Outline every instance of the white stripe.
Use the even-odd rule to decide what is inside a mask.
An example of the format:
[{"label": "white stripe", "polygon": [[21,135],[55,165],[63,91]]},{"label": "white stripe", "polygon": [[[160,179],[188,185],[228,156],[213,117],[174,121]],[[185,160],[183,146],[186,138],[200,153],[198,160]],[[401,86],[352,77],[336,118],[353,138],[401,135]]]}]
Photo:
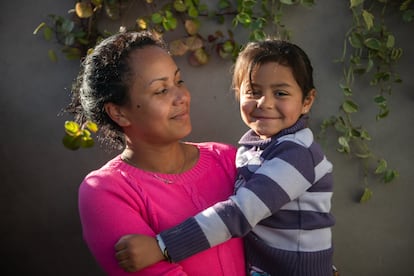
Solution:
[{"label": "white stripe", "polygon": [[195,219],[200,226],[204,233],[211,247],[221,243],[231,238],[231,235],[227,227],[212,207],[210,207],[202,212],[195,216]]},{"label": "white stripe", "polygon": [[279,249],[292,251],[311,252],[329,249],[332,245],[332,236],[331,229],[327,228],[312,230],[290,230],[278,229],[267,227],[261,225],[257,225],[252,231],[262,238],[265,243],[270,246]]},{"label": "white stripe", "polygon": [[289,196],[291,200],[295,199],[297,197],[309,188],[311,185],[295,167],[283,160],[277,158],[273,158],[273,159],[265,161],[262,166],[256,172],[256,174],[261,174],[265,175],[269,177],[281,187]]},{"label": "white stripe", "polygon": [[230,197],[238,207],[244,215],[251,226],[253,227],[260,221],[272,215],[271,211],[265,204],[257,195],[247,188],[241,187],[237,191],[235,196]]},{"label": "white stripe", "polygon": [[301,210],[308,211],[313,211],[317,212],[328,213],[331,208],[331,204],[332,192],[307,192],[302,195],[297,200],[289,202],[280,208],[283,210],[293,210],[297,211]]},{"label": "white stripe", "polygon": [[285,141],[290,141],[308,148],[311,146],[314,140],[312,131],[308,128],[305,128],[295,133],[283,136],[278,140],[278,144]]},{"label": "white stripe", "polygon": [[322,177],[328,173],[332,172],[332,163],[327,160],[325,156],[324,158],[315,168],[315,182],[319,181]]}]

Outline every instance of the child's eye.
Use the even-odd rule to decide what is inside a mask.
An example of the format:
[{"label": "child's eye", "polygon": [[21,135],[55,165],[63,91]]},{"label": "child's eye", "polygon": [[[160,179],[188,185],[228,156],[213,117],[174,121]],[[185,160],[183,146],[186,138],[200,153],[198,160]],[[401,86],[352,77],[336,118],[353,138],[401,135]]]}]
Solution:
[{"label": "child's eye", "polygon": [[280,97],[282,97],[288,95],[288,93],[284,91],[278,90],[277,90],[273,92],[275,96]]},{"label": "child's eye", "polygon": [[246,95],[251,96],[257,96],[261,94],[261,92],[257,90],[247,90],[245,93]]}]

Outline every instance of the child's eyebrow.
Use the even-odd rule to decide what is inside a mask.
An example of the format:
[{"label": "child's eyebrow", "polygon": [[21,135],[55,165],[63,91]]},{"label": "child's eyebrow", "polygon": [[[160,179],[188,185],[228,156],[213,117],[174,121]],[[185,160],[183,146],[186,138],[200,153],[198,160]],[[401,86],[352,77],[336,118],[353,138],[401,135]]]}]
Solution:
[{"label": "child's eyebrow", "polygon": [[[292,86],[288,83],[281,82],[283,83],[279,83],[271,84],[270,87],[275,88],[287,88]],[[251,82],[249,85],[252,87],[261,87],[264,86],[258,83]]]}]

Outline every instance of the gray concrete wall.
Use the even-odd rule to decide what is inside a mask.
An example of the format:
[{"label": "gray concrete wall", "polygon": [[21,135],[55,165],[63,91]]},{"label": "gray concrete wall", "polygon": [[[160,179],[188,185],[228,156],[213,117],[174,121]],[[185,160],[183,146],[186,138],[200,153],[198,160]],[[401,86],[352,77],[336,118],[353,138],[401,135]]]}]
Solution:
[{"label": "gray concrete wall", "polygon": [[[93,149],[74,152],[64,149],[60,141],[63,134],[63,122],[69,117],[57,115],[69,100],[69,88],[78,68],[78,63],[61,59],[57,64],[51,64],[47,57],[46,50],[54,45],[32,35],[33,30],[49,13],[64,14],[72,5],[71,1],[1,1],[0,33],[2,38],[0,48],[1,91],[0,96],[0,151],[2,164],[0,168],[1,222],[0,237],[1,275],[103,275],[91,256],[82,240],[77,208],[77,187],[87,172],[104,164],[115,153],[106,153],[98,146]],[[334,142],[327,143],[326,153],[335,165],[335,192],[332,209],[338,221],[334,229],[335,262],[344,276],[374,276],[413,275],[412,254],[414,247],[414,221],[413,217],[414,171],[411,167],[414,160],[414,129],[410,126],[413,118],[414,86],[412,65],[414,60],[414,42],[412,38],[412,25],[396,23],[392,26],[398,42],[406,51],[398,69],[405,82],[396,87],[390,101],[391,113],[387,119],[377,123],[371,120],[374,112],[368,104],[372,99],[361,98],[362,122],[369,122],[368,129],[376,138],[372,143],[374,150],[387,158],[390,166],[399,170],[401,177],[393,184],[370,183],[375,195],[369,203],[362,205],[355,202],[355,196],[364,187],[360,178],[362,171],[355,161],[348,159],[336,152]],[[293,40],[306,49],[314,64],[316,85],[319,91],[318,98],[312,112],[312,123],[316,130],[323,118],[336,113],[342,97],[337,84],[341,77],[341,67],[332,61],[340,56],[344,33],[348,27],[347,1],[320,0],[310,11],[300,7],[288,13],[287,24],[293,31]],[[229,63],[214,59],[208,67],[195,70],[187,66],[185,60],[178,60],[193,96],[192,114],[194,129],[188,140],[199,141],[212,140],[234,143],[246,129],[240,121],[237,106],[228,88],[230,83]]]}]

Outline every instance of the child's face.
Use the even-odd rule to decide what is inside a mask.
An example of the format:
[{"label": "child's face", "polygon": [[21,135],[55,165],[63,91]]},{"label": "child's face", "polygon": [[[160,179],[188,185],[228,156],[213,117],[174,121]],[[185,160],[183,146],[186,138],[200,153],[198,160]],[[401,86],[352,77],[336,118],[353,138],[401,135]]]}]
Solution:
[{"label": "child's face", "polygon": [[252,73],[252,80],[250,84],[247,77],[243,82],[240,89],[240,106],[242,118],[246,125],[258,134],[262,139],[266,139],[295,124],[300,115],[307,113],[311,107],[314,100],[315,94],[314,90],[310,91],[309,96],[303,100],[303,94],[293,75],[290,67],[284,66],[274,62],[269,62],[258,66]]}]

